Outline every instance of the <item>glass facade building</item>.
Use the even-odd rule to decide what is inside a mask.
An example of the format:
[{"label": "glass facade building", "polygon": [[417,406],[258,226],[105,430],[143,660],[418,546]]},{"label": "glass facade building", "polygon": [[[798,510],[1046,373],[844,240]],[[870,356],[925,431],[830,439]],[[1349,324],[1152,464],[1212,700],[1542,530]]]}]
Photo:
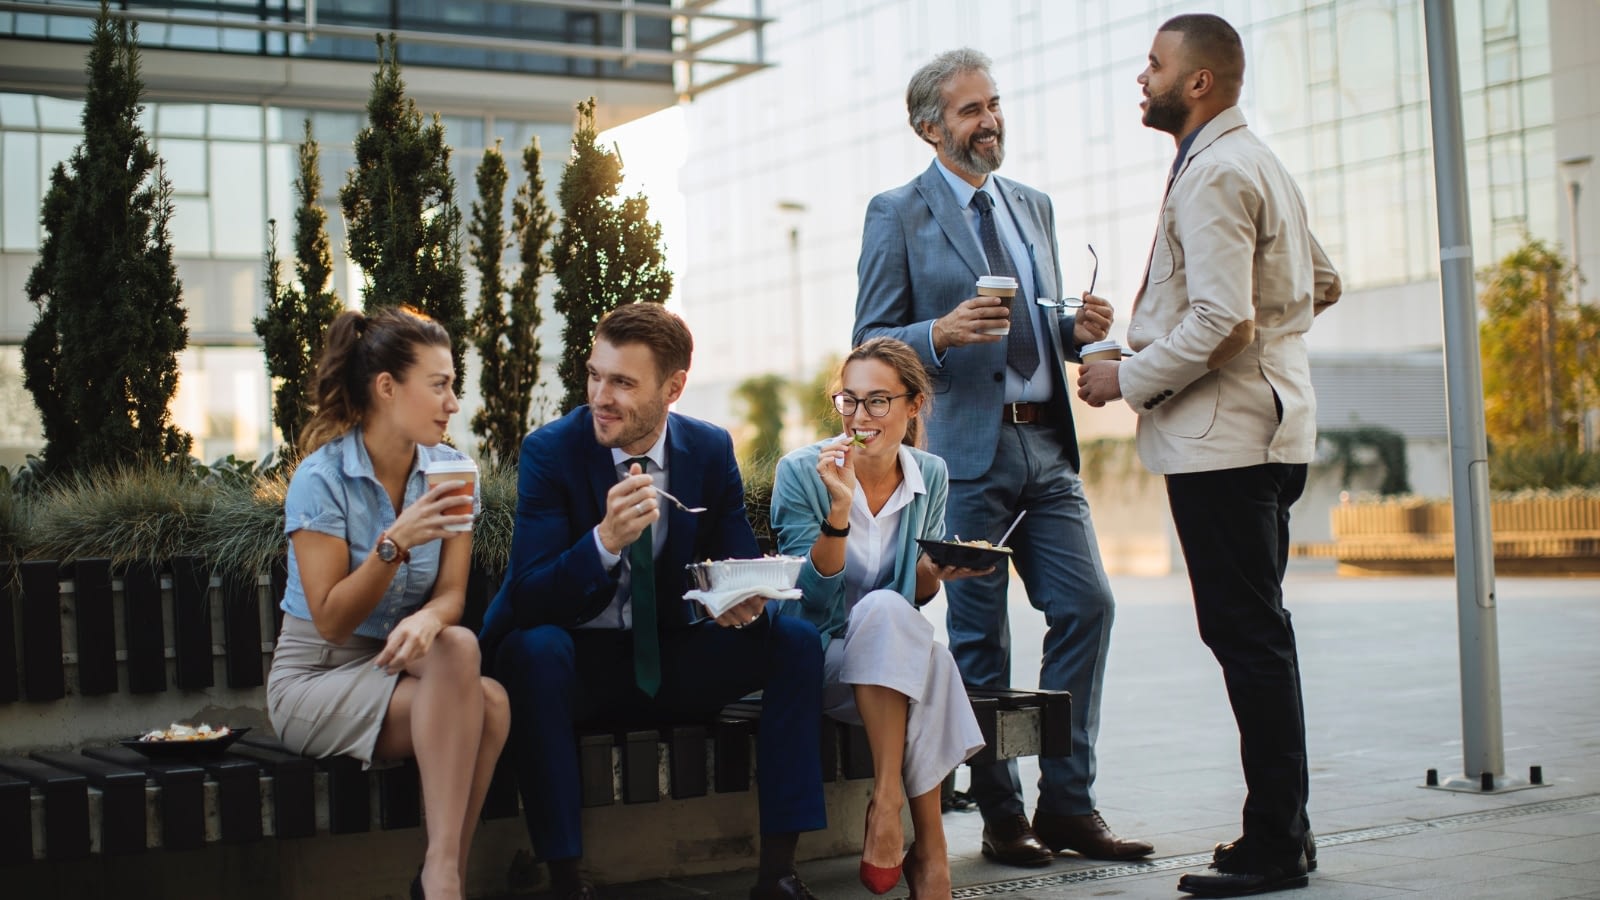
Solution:
[{"label": "glass facade building", "polygon": [[[690,398],[715,414],[730,414],[725,397],[736,380],[755,372],[792,370],[788,360],[803,357],[806,372],[848,348],[863,212],[873,194],[907,182],[929,164],[933,153],[908,128],[903,91],[912,72],[942,50],[971,45],[991,55],[1006,117],[1007,155],[1001,174],[1042,189],[1054,199],[1067,290],[1088,287],[1091,243],[1100,259],[1098,290],[1122,309],[1121,331],[1148,253],[1173,141],[1140,125],[1138,76],[1158,25],[1179,12],[1215,11],[1239,28],[1248,58],[1242,107],[1249,122],[1298,177],[1319,237],[1345,277],[1346,303],[1311,332],[1316,353],[1441,351],[1437,234],[1423,10],[1420,0],[1222,0],[1202,6],[1186,2],[968,4],[957,0],[897,0],[868,4],[831,0],[774,0],[766,52],[777,67],[697,102],[687,113],[690,143],[684,181],[692,242],[683,286],[685,308],[704,346]],[[1509,253],[1527,234],[1565,244],[1567,211],[1558,173],[1555,73],[1565,67],[1593,71],[1592,49],[1552,47],[1568,24],[1596,21],[1595,5],[1541,0],[1463,0],[1456,4],[1473,241],[1478,267]],[[1132,417],[1100,413],[1083,417],[1090,431],[1128,432]],[[772,315],[771,309],[792,304],[796,314]]]},{"label": "glass facade building", "polygon": [[[553,207],[578,100],[595,95],[602,129],[665,108],[698,89],[692,67],[722,65],[683,45],[705,15],[713,28],[764,22],[736,13],[721,19],[704,4],[674,20],[668,0],[634,0],[609,13],[596,3],[426,0],[294,0],[273,4],[225,2],[134,3],[146,96],[141,124],[162,159],[175,196],[171,232],[191,333],[173,416],[196,440],[195,454],[209,460],[231,454],[257,459],[274,448],[268,380],[252,321],[265,306],[262,261],[272,219],[278,223],[277,250],[286,276],[292,277],[292,215],[298,146],[307,120],[321,148],[322,198],[335,261],[333,286],[348,305],[359,306],[363,273],[346,259],[338,193],[354,163],[353,142],[367,121],[364,110],[375,61],[374,31],[397,32],[408,93],[426,114],[439,111],[451,149],[457,203],[466,218],[476,197],[474,173],[486,149],[499,143],[512,172],[504,209],[509,223],[511,194],[522,181],[520,152],[537,136],[543,148],[547,199]],[[38,212],[52,169],[79,145],[84,53],[95,6],[35,2],[0,4],[0,341],[0,464],[14,464],[41,444],[38,417],[20,376],[20,345],[36,317],[23,289],[43,237]],[[477,375],[470,370],[465,411],[451,423],[457,443],[468,447]],[[552,322],[543,346],[559,346],[559,328]],[[475,277],[469,264],[468,303],[476,305]]]}]

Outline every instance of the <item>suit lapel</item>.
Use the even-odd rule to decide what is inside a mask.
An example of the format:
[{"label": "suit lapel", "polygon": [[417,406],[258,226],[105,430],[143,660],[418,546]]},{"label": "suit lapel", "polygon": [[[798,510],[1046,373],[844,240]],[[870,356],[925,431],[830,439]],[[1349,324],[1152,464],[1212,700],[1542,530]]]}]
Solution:
[{"label": "suit lapel", "polygon": [[[687,505],[696,506],[703,495],[703,471],[697,464],[696,455],[688,437],[688,428],[676,427],[669,416],[667,448],[667,466],[670,482],[670,491]],[[667,517],[668,531],[660,562],[670,565],[674,571],[691,562],[697,529],[696,517],[683,511],[669,501],[663,500],[661,504]]]},{"label": "suit lapel", "polygon": [[987,262],[962,213],[936,164],[930,164],[929,168],[917,179],[916,188],[949,242],[976,277],[989,272]]}]

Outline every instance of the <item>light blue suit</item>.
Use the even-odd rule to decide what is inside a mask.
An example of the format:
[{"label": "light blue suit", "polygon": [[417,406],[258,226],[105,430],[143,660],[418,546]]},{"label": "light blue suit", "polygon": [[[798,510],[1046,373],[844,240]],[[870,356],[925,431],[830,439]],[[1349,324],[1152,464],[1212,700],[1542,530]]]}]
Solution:
[{"label": "light blue suit", "polygon": [[[997,540],[1020,510],[1029,512],[1009,543],[1032,605],[1044,612],[1047,624],[1040,681],[1042,687],[1073,693],[1073,755],[1041,759],[1041,808],[1063,816],[1092,812],[1098,711],[1114,607],[1077,471],[1079,459],[1063,363],[1077,360],[1072,333],[1075,320],[1036,307],[1035,298],[1062,296],[1052,203],[1045,194],[999,176],[990,176],[1031,258],[1016,261],[1027,306],[1047,338],[1051,394],[1046,425],[1004,425],[1006,341],[949,348],[941,361],[934,356],[930,339],[932,322],[975,294],[975,279],[989,271],[984,252],[952,188],[935,164],[909,183],[874,197],[865,219],[853,343],[882,335],[904,340],[921,355],[935,386],[932,409],[925,413],[929,450],[947,460],[951,482],[947,522],[952,535]],[[948,583],[950,647],[969,687],[1010,686],[1010,639],[1005,598],[1009,572]],[[973,767],[973,792],[987,820],[1024,812],[1015,762]]]}]

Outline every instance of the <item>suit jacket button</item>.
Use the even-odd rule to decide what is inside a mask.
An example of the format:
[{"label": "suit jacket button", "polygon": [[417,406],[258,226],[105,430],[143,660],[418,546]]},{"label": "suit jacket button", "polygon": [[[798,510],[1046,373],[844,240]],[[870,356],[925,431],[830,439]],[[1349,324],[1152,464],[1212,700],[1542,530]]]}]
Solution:
[{"label": "suit jacket button", "polygon": [[1163,397],[1168,397],[1172,396],[1173,392],[1170,388],[1163,391]]},{"label": "suit jacket button", "polygon": [[993,380],[998,383],[1004,382],[1004,372],[997,372],[993,374]]}]

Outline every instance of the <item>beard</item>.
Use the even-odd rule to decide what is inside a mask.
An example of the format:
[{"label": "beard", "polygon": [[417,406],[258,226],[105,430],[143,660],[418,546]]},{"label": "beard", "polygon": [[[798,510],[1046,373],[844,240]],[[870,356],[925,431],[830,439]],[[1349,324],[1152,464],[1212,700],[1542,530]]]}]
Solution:
[{"label": "beard", "polygon": [[594,428],[597,443],[606,448],[625,448],[636,444],[653,433],[667,417],[668,404],[660,398],[653,398],[632,409],[627,409],[612,407],[599,410],[606,415],[621,415],[621,421],[606,431],[602,431],[602,426],[596,421]]},{"label": "beard", "polygon": [[[941,122],[941,150],[963,171],[973,175],[984,176],[996,170],[1001,166],[1004,156],[1004,128],[990,129],[980,129],[974,132],[965,143],[960,142],[949,128]],[[977,142],[991,136],[995,137],[996,141],[992,149],[978,149]]]},{"label": "beard", "polygon": [[1162,93],[1151,95],[1143,112],[1142,121],[1145,126],[1171,134],[1175,136],[1180,136],[1188,117],[1189,111],[1182,97],[1183,80],[1178,80],[1173,87]]}]

